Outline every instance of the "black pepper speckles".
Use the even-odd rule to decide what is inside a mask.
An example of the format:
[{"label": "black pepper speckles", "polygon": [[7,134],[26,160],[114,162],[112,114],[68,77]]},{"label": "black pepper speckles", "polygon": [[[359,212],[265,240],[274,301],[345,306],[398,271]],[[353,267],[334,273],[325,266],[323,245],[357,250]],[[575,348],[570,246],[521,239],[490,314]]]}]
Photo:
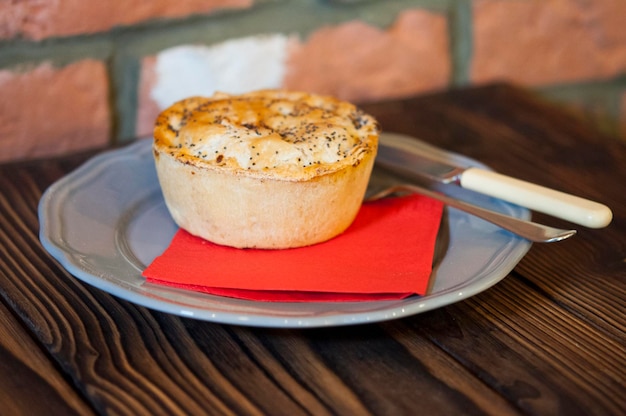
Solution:
[{"label": "black pepper speckles", "polygon": [[370,117],[366,117],[364,113],[359,110],[357,110],[349,115],[349,117],[354,127],[358,130],[360,129],[367,124],[368,124],[369,118]]},{"label": "black pepper speckles", "polygon": [[197,98],[185,100],[169,115],[162,113],[157,121],[165,133],[162,138],[175,155],[180,149],[189,157],[205,160],[209,163],[222,166],[249,168],[256,170],[264,170],[300,168],[323,170],[336,163],[341,165],[352,164],[360,151],[368,145],[367,141],[377,134],[375,121],[356,107],[349,104],[305,94],[292,95],[284,92],[279,95],[260,96],[253,93],[237,96],[230,96],[223,94],[213,98]]}]

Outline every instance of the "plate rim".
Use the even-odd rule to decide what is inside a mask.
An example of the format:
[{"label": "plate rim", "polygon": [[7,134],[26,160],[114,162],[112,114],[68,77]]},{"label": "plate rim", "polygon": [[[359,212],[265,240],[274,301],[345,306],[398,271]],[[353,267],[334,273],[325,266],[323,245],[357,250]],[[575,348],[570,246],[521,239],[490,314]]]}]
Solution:
[{"label": "plate rim", "polygon": [[[38,214],[40,226],[39,238],[45,250],[54,258],[72,275],[90,285],[125,300],[156,310],[181,316],[219,323],[259,327],[292,328],[339,326],[379,322],[413,315],[445,306],[473,296],[491,287],[506,277],[530,249],[532,242],[513,236],[492,257],[497,257],[505,250],[507,255],[501,258],[499,267],[485,276],[479,274],[448,289],[418,297],[391,301],[368,301],[367,304],[377,304],[379,308],[371,308],[365,311],[345,313],[330,313],[313,316],[300,316],[291,318],[251,312],[244,314],[240,312],[215,312],[192,305],[181,306],[180,302],[174,303],[158,292],[183,293],[192,298],[221,298],[216,296],[156,285],[144,282],[141,288],[151,292],[149,296],[138,291],[132,284],[119,279],[107,279],[105,275],[89,268],[89,262],[75,260],[72,247],[65,244],[57,231],[63,224],[54,224],[52,212],[60,212],[59,196],[70,191],[96,175],[96,169],[104,169],[111,160],[129,157],[134,158],[145,157],[145,153],[150,151],[150,138],[143,138],[123,147],[105,151],[93,157],[48,187],[43,194],[38,205]],[[408,136],[393,134],[393,141],[402,146],[417,147],[444,160],[461,160],[474,166],[488,167],[470,158],[447,151]],[[235,303],[258,308],[263,302],[228,298]],[[530,219],[530,211],[514,205],[517,218]],[[383,133],[380,140],[390,140],[390,136]]]}]

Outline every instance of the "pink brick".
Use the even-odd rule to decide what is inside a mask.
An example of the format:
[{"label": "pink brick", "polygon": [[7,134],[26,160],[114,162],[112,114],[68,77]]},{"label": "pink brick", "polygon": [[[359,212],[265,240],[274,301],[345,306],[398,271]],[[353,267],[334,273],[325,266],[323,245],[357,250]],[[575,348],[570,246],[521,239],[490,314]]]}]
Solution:
[{"label": "pink brick", "polygon": [[104,145],[108,142],[110,134],[110,117],[108,103],[108,84],[106,70],[104,64],[98,61],[84,60],[62,68],[55,68],[49,63],[42,64],[25,72],[0,71],[0,95],[6,98],[0,101],[0,162],[14,160],[59,155]]},{"label": "pink brick", "polygon": [[70,0],[23,0],[21,1],[0,1],[0,38],[23,37],[38,40],[48,37],[58,37],[105,31],[117,26],[128,25],[159,18],[174,18],[197,14],[205,14],[227,8],[245,8],[253,5],[253,0],[120,0],[98,1]]},{"label": "pink brick", "polygon": [[447,21],[443,15],[417,10],[408,10],[401,14],[395,23],[387,30],[381,30],[358,21],[320,29],[312,34],[305,42],[294,47],[290,54],[284,87],[332,95],[348,100],[362,101],[404,96],[448,86],[451,75]]},{"label": "pink brick", "polygon": [[471,70],[471,79],[476,82],[486,82],[503,79],[529,85],[544,85],[612,77],[626,70],[626,0],[475,0],[474,5],[474,55]]}]

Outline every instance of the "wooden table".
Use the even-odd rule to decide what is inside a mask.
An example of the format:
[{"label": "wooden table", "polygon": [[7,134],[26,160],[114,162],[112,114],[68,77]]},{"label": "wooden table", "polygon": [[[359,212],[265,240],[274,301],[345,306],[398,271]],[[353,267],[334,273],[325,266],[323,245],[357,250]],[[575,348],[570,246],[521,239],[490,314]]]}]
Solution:
[{"label": "wooden table", "polygon": [[[37,203],[46,188],[94,154],[5,165],[0,168],[0,415],[97,414],[157,415],[162,414],[337,414],[352,415],[439,414],[626,415],[626,146],[622,142],[604,137],[573,117],[517,88],[499,85],[363,106],[377,117],[385,129],[411,134],[436,145],[480,160],[498,171],[605,203],[614,210],[615,217],[610,227],[599,230],[581,229],[574,238],[555,244],[536,244],[504,281],[470,299],[422,314],[378,324],[297,330],[238,327],[187,319],[147,309],[92,288],[73,277],[45,252],[38,240]],[[533,220],[565,228],[565,223],[537,213]]]}]

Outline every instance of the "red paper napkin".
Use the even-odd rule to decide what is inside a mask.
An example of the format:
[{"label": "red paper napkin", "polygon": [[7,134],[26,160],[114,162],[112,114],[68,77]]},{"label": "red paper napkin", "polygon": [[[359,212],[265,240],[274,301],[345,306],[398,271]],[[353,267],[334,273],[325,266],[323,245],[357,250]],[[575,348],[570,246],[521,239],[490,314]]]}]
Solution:
[{"label": "red paper napkin", "polygon": [[282,250],[240,249],[217,245],[192,235],[183,230],[178,231],[166,251],[149,265],[142,274],[149,282],[218,295],[258,301],[345,301],[401,299],[414,294],[423,295],[427,291],[432,264],[435,242],[442,214],[442,203],[416,194],[397,198],[389,198],[363,204],[354,222],[343,234],[326,242],[306,247]]}]

